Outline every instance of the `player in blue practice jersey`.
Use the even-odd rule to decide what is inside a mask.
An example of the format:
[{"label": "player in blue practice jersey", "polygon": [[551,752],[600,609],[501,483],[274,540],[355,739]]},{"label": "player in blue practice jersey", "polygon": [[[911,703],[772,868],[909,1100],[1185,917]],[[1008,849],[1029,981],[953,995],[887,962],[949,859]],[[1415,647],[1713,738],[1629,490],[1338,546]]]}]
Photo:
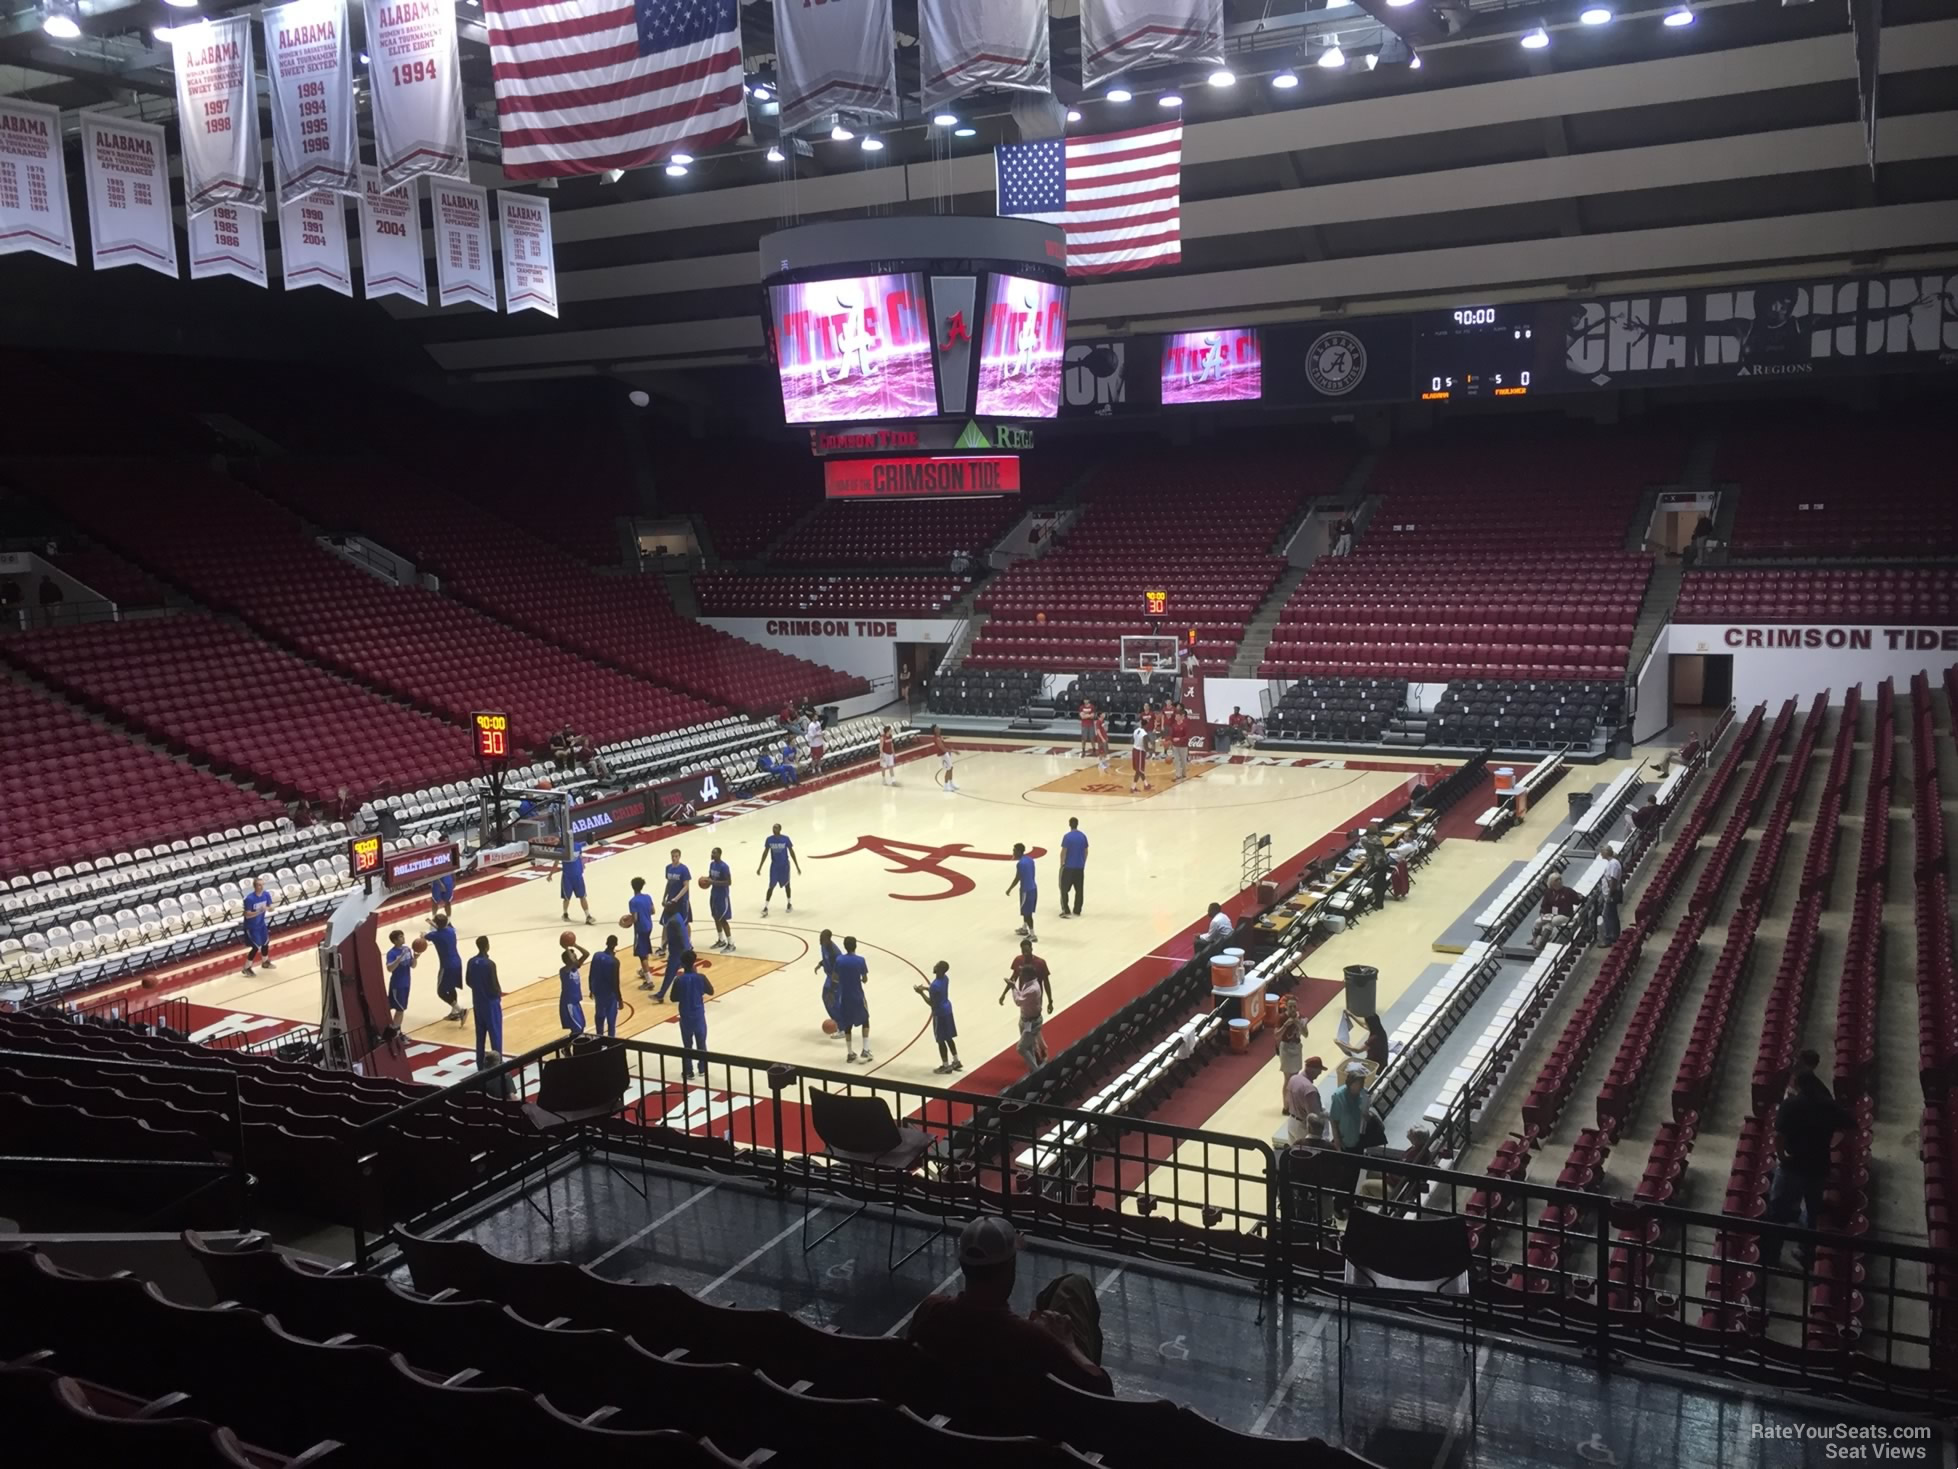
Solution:
[{"label": "player in blue practice jersey", "polygon": [[254,974],[254,959],[270,969],[275,967],[269,954],[269,915],[274,900],[266,890],[263,878],[254,878],[251,892],[243,900],[243,927],[248,947],[243,973],[248,976]]},{"label": "player in blue practice jersey", "polygon": [[673,997],[678,1007],[678,1019],[683,1050],[683,1078],[692,1078],[694,1053],[699,1052],[702,1079],[706,1077],[706,1045],[707,1031],[704,999],[714,994],[713,985],[696,969],[696,956],[691,949],[684,949],[679,956],[679,971],[672,982]]},{"label": "player in blue practice jersey", "polygon": [[[847,1045],[846,1060],[852,1063],[871,1060],[867,998],[864,987],[867,980],[867,961],[856,952],[857,939],[847,935],[844,940],[844,953],[834,962],[837,984],[835,1019]],[[860,1028],[862,1032],[861,1048],[856,1044],[855,1031]]]},{"label": "player in blue practice jersey", "polygon": [[793,913],[792,894],[790,884],[790,867],[793,862],[796,875],[800,874],[799,859],[795,855],[792,842],[782,831],[780,824],[776,823],[772,828],[771,835],[763,840],[764,852],[762,862],[757,865],[757,876],[765,864],[769,870],[769,880],[760,916],[768,916],[770,899],[778,885],[784,890],[786,911]]},{"label": "player in blue practice jersey", "polygon": [[692,875],[689,868],[683,863],[681,849],[675,848],[670,851],[668,864],[664,873],[666,885],[662,900],[663,904],[678,900],[689,925],[694,920],[691,904],[691,891]]},{"label": "player in blue practice jersey", "polygon": [[404,932],[398,929],[389,933],[390,948],[384,957],[384,967],[388,976],[388,1001],[393,1026],[398,1029],[402,1024],[409,1001],[414,952],[406,943]]},{"label": "player in blue practice jersey", "polygon": [[[672,985],[681,968],[683,956],[690,954],[692,948],[690,930],[683,904],[676,899],[665,906],[662,924],[667,960],[664,978],[655,996],[655,1001],[660,1004],[668,1000]],[[652,988],[650,981],[643,987]]]},{"label": "player in blue practice jersey", "polygon": [[930,1010],[934,1037],[939,1052],[941,1064],[933,1070],[939,1075],[963,1070],[956,1048],[957,1032],[949,994],[949,963],[941,959],[934,964],[932,981],[927,985],[914,986],[915,990],[926,1002]]},{"label": "player in blue practice jersey", "polygon": [[463,965],[458,949],[458,936],[446,912],[438,912],[429,932],[424,935],[424,941],[434,946],[437,954],[437,995],[450,1005],[450,1013],[444,1018],[460,1023],[466,1012],[457,1002],[464,979]]},{"label": "player in blue practice jersey", "polygon": [[580,902],[586,924],[595,923],[587,898],[585,876],[584,845],[573,841],[569,857],[560,866],[560,892],[563,920],[569,921],[569,903],[574,897]]},{"label": "player in blue practice jersey", "polygon": [[588,951],[575,945],[561,950],[559,1015],[561,1024],[572,1035],[581,1035],[586,1027],[580,971],[581,966],[591,957]]},{"label": "player in blue practice jersey", "polygon": [[620,963],[617,956],[618,934],[609,934],[604,950],[591,956],[589,967],[589,985],[594,1008],[594,1035],[616,1037],[616,1028],[621,999]]},{"label": "player in blue practice jersey", "polygon": [[1037,904],[1037,880],[1034,860],[1027,855],[1024,843],[1015,843],[1013,850],[1016,874],[1006,891],[1010,896],[1017,887],[1020,897],[1021,927],[1016,931],[1021,937],[1035,938],[1035,912]]},{"label": "player in blue practice jersey", "polygon": [[633,894],[627,905],[633,934],[633,952],[638,961],[638,973],[643,988],[651,988],[649,964],[654,945],[654,907],[652,897],[645,892],[645,879],[635,876],[630,883]]},{"label": "player in blue practice jersey", "polygon": [[709,906],[717,935],[714,947],[729,953],[736,951],[731,932],[731,868],[722,859],[722,849],[715,847],[712,851],[706,874],[710,885]]},{"label": "player in blue practice jersey", "polygon": [[[825,1014],[832,1023],[837,1023],[837,981],[835,964],[841,954],[830,929],[824,928],[819,935],[819,958],[815,969],[823,975],[821,998]],[[829,1034],[831,1039],[843,1039],[843,1032],[839,1022]]]},{"label": "player in blue practice jersey", "polygon": [[496,965],[489,955],[490,939],[480,935],[475,941],[476,953],[468,962],[466,980],[471,992],[476,1018],[476,1050],[478,1068],[485,1067],[485,1051],[502,1052],[502,995]]},{"label": "player in blue practice jersey", "polygon": [[432,880],[429,887],[429,892],[431,907],[431,918],[452,908],[455,879],[453,874],[446,874]]},{"label": "player in blue practice jersey", "polygon": [[1085,867],[1089,843],[1085,833],[1080,830],[1078,818],[1069,818],[1068,831],[1061,837],[1060,904],[1061,917],[1079,916],[1082,910]]}]

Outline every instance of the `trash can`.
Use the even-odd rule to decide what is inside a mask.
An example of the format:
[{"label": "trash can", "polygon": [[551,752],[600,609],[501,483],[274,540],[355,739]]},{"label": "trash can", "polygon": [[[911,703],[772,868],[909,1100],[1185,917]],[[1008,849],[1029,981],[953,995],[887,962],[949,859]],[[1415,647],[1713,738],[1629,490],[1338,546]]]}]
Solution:
[{"label": "trash can", "polygon": [[1593,793],[1589,791],[1572,791],[1567,793],[1569,819],[1574,823],[1587,813],[1593,802]]},{"label": "trash can", "polygon": [[1345,993],[1344,1008],[1354,1015],[1362,1018],[1375,1013],[1378,975],[1377,967],[1363,965],[1349,965],[1344,968]]}]

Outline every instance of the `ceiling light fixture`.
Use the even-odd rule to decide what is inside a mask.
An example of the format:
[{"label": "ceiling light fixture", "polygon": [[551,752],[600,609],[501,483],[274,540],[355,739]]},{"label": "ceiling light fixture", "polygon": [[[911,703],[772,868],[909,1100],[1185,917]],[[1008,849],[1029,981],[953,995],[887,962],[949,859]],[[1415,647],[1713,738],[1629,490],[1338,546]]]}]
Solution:
[{"label": "ceiling light fixture", "polygon": [[1377,53],[1367,53],[1363,58],[1366,69],[1369,71],[1376,69],[1379,61],[1379,57]]},{"label": "ceiling light fixture", "polygon": [[1414,2],[1413,0],[1386,0],[1390,8],[1402,8]]},{"label": "ceiling light fixture", "polygon": [[1408,62],[1410,70],[1416,70],[1421,69],[1422,61],[1418,53],[1415,53]]},{"label": "ceiling light fixture", "polygon": [[1274,75],[1271,80],[1271,85],[1277,89],[1290,89],[1295,88],[1300,84],[1300,80],[1296,73],[1288,68]]},{"label": "ceiling light fixture", "polygon": [[959,121],[957,115],[942,111],[934,115],[932,121],[934,125],[945,127],[956,127]]},{"label": "ceiling light fixture", "polygon": [[872,135],[865,135],[861,141],[860,146],[863,152],[875,152],[882,151],[885,147],[884,141]]},{"label": "ceiling light fixture", "polygon": [[693,155],[683,152],[676,152],[670,158],[670,162],[684,166],[692,164],[694,160]]},{"label": "ceiling light fixture", "polygon": [[611,168],[604,171],[600,176],[601,186],[615,185],[623,178],[625,170],[621,168]]},{"label": "ceiling light fixture", "polygon": [[198,0],[166,0],[166,3],[177,8],[193,8],[198,2]]},{"label": "ceiling light fixture", "polygon": [[1208,78],[1208,85],[1213,88],[1227,88],[1234,85],[1236,81],[1235,74],[1226,68],[1220,68],[1213,71]]},{"label": "ceiling light fixture", "polygon": [[1069,109],[1066,114],[1066,120],[1071,123],[1082,121],[1082,115],[1078,109]]},{"label": "ceiling light fixture", "polygon": [[977,130],[970,126],[964,126],[954,130],[954,136],[958,138],[970,138],[976,136]]},{"label": "ceiling light fixture", "polygon": [[1520,43],[1525,49],[1536,50],[1546,48],[1549,44],[1549,38],[1547,32],[1540,26],[1521,36]]},{"label": "ceiling light fixture", "polygon": [[1338,39],[1335,35],[1317,58],[1316,63],[1322,69],[1338,69],[1345,65],[1345,56],[1338,43]]},{"label": "ceiling light fixture", "polygon": [[1183,100],[1179,93],[1167,92],[1160,95],[1157,100],[1158,106],[1167,109],[1179,108],[1182,104]]},{"label": "ceiling light fixture", "polygon": [[757,101],[769,101],[771,94],[770,90],[766,85],[758,84],[753,89],[753,95]]},{"label": "ceiling light fixture", "polygon": [[363,51],[359,53],[359,63],[364,66],[370,64],[370,59],[369,54]]},{"label": "ceiling light fixture", "polygon": [[1664,16],[1663,23],[1666,27],[1677,28],[1691,26],[1696,18],[1689,4],[1682,4]]},{"label": "ceiling light fixture", "polygon": [[1613,19],[1613,12],[1607,7],[1600,5],[1592,5],[1580,12],[1579,20],[1586,26],[1599,26],[1607,24]]},{"label": "ceiling light fixture", "polygon": [[78,0],[42,0],[41,7],[42,19],[41,28],[45,34],[54,39],[69,40],[77,39],[81,35]]},{"label": "ceiling light fixture", "polygon": [[832,141],[845,142],[853,139],[856,135],[840,121],[833,125],[830,135]]},{"label": "ceiling light fixture", "polygon": [[1106,99],[1113,103],[1126,103],[1132,100],[1132,92],[1124,88],[1115,88],[1106,93]]},{"label": "ceiling light fixture", "polygon": [[685,177],[689,171],[686,165],[675,162],[667,163],[664,171],[668,177]]},{"label": "ceiling light fixture", "polygon": [[766,154],[766,160],[772,164],[779,164],[785,161],[785,156],[779,147],[771,145]]}]

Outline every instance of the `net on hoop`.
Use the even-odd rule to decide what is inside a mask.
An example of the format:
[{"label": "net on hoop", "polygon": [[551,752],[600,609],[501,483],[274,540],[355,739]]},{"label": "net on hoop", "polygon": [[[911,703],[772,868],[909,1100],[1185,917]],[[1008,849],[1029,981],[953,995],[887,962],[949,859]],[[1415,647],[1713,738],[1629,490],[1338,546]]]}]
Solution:
[{"label": "net on hoop", "polygon": [[1146,679],[1157,673],[1172,675],[1178,671],[1178,643],[1176,637],[1161,635],[1123,635],[1120,640],[1121,671]]}]

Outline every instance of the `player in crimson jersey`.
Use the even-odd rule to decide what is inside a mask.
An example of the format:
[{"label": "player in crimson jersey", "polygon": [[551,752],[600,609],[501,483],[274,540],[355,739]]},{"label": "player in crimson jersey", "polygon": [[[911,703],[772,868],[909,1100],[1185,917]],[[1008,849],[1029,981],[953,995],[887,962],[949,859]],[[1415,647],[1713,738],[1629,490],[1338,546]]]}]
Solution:
[{"label": "player in crimson jersey", "polygon": [[934,724],[931,728],[933,748],[939,759],[941,772],[938,778],[946,793],[956,793],[959,789],[952,778],[953,770],[953,758],[938,727]]},{"label": "player in crimson jersey", "polygon": [[1110,737],[1105,714],[1097,714],[1094,726],[1094,747],[1100,772],[1106,773],[1109,767]]},{"label": "player in crimson jersey", "polygon": [[1081,743],[1080,754],[1085,757],[1090,753],[1093,741],[1096,721],[1096,709],[1092,700],[1084,698],[1079,707]]},{"label": "player in crimson jersey", "polygon": [[879,739],[879,759],[881,783],[886,786],[896,785],[895,774],[894,737],[892,727],[886,723],[882,729]]}]

